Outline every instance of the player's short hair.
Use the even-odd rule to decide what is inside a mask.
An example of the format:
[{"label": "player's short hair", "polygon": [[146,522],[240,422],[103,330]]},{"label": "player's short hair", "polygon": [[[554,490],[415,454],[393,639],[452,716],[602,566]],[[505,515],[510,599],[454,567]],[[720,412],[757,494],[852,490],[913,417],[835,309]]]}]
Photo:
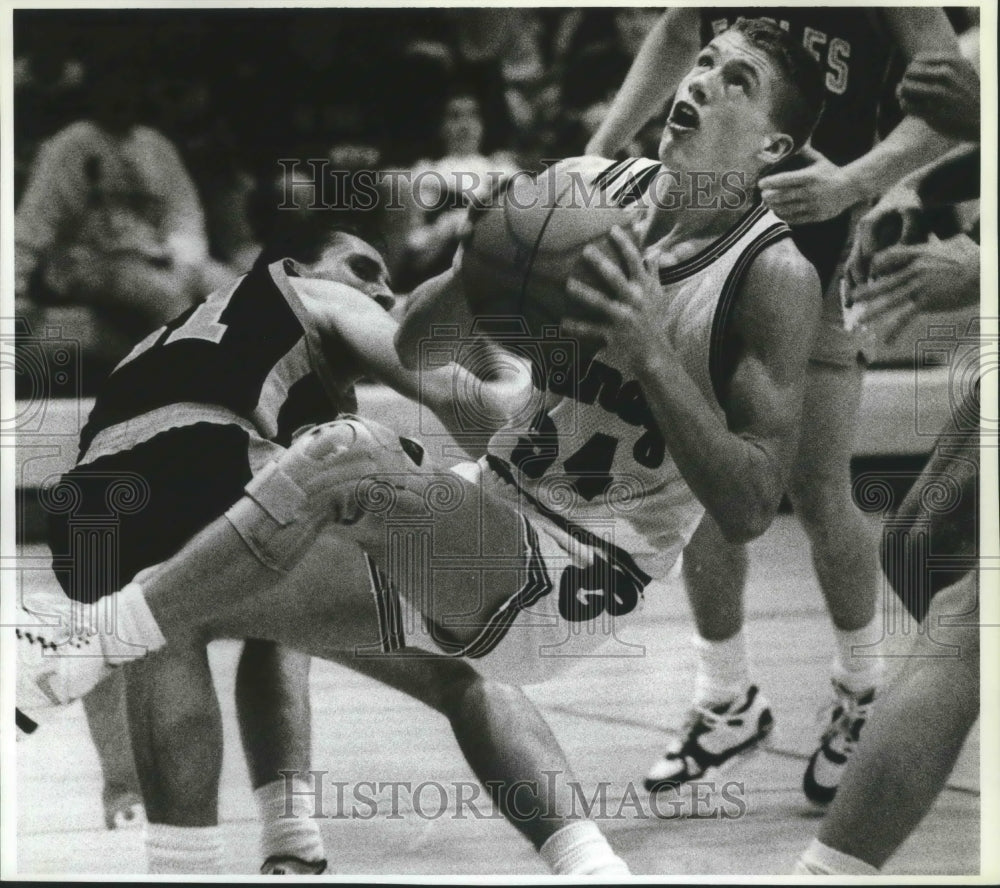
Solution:
[{"label": "player's short hair", "polygon": [[268,265],[276,261],[287,258],[308,264],[316,262],[327,248],[340,237],[356,234],[349,226],[331,224],[325,220],[321,221],[322,213],[300,213],[290,212],[280,217],[281,221],[271,230],[256,261],[260,264]]},{"label": "player's short hair", "polygon": [[792,139],[796,150],[802,147],[811,135],[823,111],[825,90],[822,68],[813,55],[799,42],[783,29],[769,19],[740,17],[731,28],[765,53],[783,76],[784,95],[780,96],[773,111],[775,120]]}]

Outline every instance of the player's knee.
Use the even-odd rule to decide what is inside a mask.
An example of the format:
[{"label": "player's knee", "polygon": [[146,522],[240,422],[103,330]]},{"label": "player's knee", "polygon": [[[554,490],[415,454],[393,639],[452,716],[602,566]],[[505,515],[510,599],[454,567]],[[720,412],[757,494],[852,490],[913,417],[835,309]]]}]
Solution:
[{"label": "player's knee", "polygon": [[355,421],[338,421],[316,426],[298,437],[291,448],[256,474],[245,489],[246,495],[226,512],[226,517],[254,555],[263,565],[284,574],[293,567],[330,514],[337,469],[343,459],[353,448],[365,446],[370,437],[362,424]]},{"label": "player's knee", "polygon": [[490,719],[490,713],[501,714],[517,707],[524,693],[519,688],[483,676],[470,667],[467,673],[461,676],[458,681],[450,683],[445,693],[445,710],[450,719]]},{"label": "player's knee", "polygon": [[471,708],[478,708],[479,702],[489,696],[492,682],[481,675],[470,665],[462,660],[447,660],[442,662],[447,668],[441,674],[441,678],[436,689],[437,708],[452,721],[466,719]]},{"label": "player's knee", "polygon": [[299,450],[313,460],[322,463],[329,459],[335,459],[346,453],[351,447],[363,446],[371,439],[371,435],[364,424],[356,420],[339,420],[315,426],[300,436],[293,445],[293,450]]}]

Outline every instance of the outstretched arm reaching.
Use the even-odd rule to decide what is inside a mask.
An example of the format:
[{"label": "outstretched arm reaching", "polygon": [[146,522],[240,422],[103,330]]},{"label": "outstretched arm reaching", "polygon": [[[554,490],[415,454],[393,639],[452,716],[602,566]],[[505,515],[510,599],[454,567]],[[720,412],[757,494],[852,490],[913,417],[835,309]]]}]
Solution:
[{"label": "outstretched arm reaching", "polygon": [[[484,379],[455,362],[432,368],[419,366],[420,342],[429,332],[419,335],[416,323],[406,330],[409,311],[402,327],[388,314],[364,294],[329,281],[307,278],[290,278],[292,284],[312,315],[318,318],[323,342],[333,353],[348,348],[355,359],[358,375],[371,377],[433,410],[448,430],[473,456],[481,450],[489,436],[506,422],[509,403],[520,403],[517,396],[524,386],[530,386],[530,373],[522,362],[510,355],[501,360],[481,362],[492,370],[490,378]],[[413,337],[413,361],[404,365],[396,344],[404,334]],[[452,286],[452,296],[458,304],[451,317],[443,313],[448,307],[434,309],[441,312],[439,320],[453,317],[461,309],[468,313],[460,293]],[[476,428],[469,428],[470,418],[475,418]],[[487,343],[477,343],[477,348],[490,348]]]}]

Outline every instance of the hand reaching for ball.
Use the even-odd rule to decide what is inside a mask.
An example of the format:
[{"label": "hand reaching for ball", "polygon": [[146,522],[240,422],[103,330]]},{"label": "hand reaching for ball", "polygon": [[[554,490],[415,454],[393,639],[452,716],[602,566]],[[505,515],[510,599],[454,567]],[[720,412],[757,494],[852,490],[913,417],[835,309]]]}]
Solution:
[{"label": "hand reaching for ball", "polygon": [[635,227],[628,229],[617,226],[610,231],[608,241],[620,261],[616,260],[592,243],[582,251],[582,266],[567,282],[566,316],[561,323],[562,334],[578,340],[583,348],[605,347],[639,374],[650,356],[669,348],[656,321],[654,306],[660,291],[659,280],[646,266],[638,246]]}]

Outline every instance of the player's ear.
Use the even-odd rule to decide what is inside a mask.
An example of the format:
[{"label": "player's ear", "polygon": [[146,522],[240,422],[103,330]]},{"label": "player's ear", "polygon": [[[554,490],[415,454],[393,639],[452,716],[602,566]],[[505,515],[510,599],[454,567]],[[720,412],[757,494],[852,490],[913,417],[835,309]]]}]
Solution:
[{"label": "player's ear", "polygon": [[775,132],[767,135],[763,138],[760,149],[757,156],[766,168],[771,167],[780,162],[794,152],[795,146],[792,137],[784,133]]}]

